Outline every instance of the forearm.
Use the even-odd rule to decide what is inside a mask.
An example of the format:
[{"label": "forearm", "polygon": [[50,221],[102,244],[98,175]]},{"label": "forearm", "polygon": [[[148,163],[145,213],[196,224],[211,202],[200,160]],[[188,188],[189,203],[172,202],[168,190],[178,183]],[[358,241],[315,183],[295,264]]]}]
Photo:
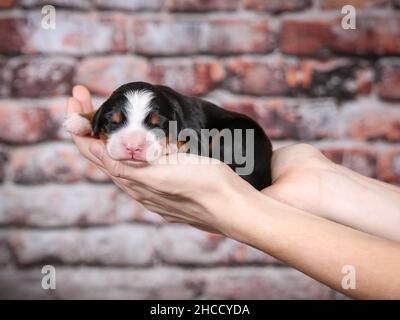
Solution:
[{"label": "forearm", "polygon": [[[222,231],[228,236],[257,248],[275,257],[321,282],[339,291],[356,298],[400,298],[400,246],[396,243],[374,237],[291,207],[254,192],[246,191],[244,195],[234,191],[224,206],[215,206],[216,215],[225,216]],[[341,271],[344,265],[354,266],[356,270],[356,290],[344,290],[341,285],[344,275]],[[227,203],[229,203],[229,216],[227,212]]]},{"label": "forearm", "polygon": [[328,173],[331,176],[320,180],[320,191],[318,205],[312,213],[317,214],[329,219],[375,235],[397,241],[400,241],[400,189],[396,187],[380,181],[363,176],[342,166],[334,165],[335,170]]},{"label": "forearm", "polygon": [[342,166],[335,164],[322,155],[320,151],[308,145],[293,145],[295,146],[279,149],[273,157],[274,177],[274,183],[271,187],[264,189],[263,193],[281,202],[305,211],[374,235],[396,241],[400,241],[400,188],[362,175]]}]

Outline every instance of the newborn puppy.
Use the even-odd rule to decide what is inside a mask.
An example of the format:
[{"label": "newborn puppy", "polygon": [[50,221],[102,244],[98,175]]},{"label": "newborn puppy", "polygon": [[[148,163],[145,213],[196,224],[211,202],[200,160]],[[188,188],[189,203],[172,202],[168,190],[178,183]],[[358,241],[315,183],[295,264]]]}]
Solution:
[{"label": "newborn puppy", "polygon": [[168,87],[141,82],[133,82],[121,86],[104,102],[98,110],[87,114],[72,114],[68,116],[64,123],[66,130],[76,135],[86,135],[91,134],[105,142],[107,151],[111,158],[118,160],[126,160],[146,162],[152,162],[164,154],[170,154],[176,152],[188,152],[216,158],[226,163],[243,178],[259,190],[271,185],[271,164],[272,148],[271,143],[261,127],[254,121],[247,116],[226,110],[199,98],[185,96],[180,94]]}]

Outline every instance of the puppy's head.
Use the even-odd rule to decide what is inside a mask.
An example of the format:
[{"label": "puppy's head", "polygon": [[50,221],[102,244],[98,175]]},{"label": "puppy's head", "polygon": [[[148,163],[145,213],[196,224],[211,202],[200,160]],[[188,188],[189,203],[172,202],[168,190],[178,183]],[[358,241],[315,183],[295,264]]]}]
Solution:
[{"label": "puppy's head", "polygon": [[92,122],[92,128],[95,136],[106,142],[107,151],[112,158],[116,160],[122,160],[153,161],[162,155],[168,142],[169,130],[169,121],[176,121],[178,127],[178,131],[182,120],[182,111],[179,103],[174,96],[171,89],[142,82],[133,82],[124,85],[115,90],[112,94],[102,105],[96,113]]}]

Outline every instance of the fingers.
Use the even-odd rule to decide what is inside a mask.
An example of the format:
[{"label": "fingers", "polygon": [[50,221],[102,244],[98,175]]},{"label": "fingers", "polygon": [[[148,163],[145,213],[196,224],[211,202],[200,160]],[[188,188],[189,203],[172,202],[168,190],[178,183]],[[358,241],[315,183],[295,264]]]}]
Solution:
[{"label": "fingers", "polygon": [[222,233],[218,230],[209,226],[201,224],[195,223],[188,224],[200,230],[210,233],[217,234],[221,235]]},{"label": "fingers", "polygon": [[77,99],[81,104],[83,109],[83,112],[86,113],[92,111],[93,109],[91,98],[91,95],[87,88],[81,85],[77,85],[75,86],[74,86],[72,91],[73,97]]},{"label": "fingers", "polygon": [[66,112],[68,116],[68,114],[77,113],[81,113],[83,112],[83,108],[80,102],[80,101],[73,97],[72,97],[68,99],[67,106],[67,110]]},{"label": "fingers", "polygon": [[99,144],[103,144],[100,141],[94,138],[86,137],[73,136],[74,141],[78,149],[83,156],[98,166],[104,169],[105,169],[103,164],[101,160],[96,157],[90,150],[91,149],[91,145],[99,143]]},{"label": "fingers", "polygon": [[[90,107],[91,109],[90,95],[86,88],[79,86],[75,86],[73,90],[74,96],[68,99],[66,112],[68,116],[68,114],[77,113],[81,113],[86,112],[83,106],[83,101],[86,105],[86,110],[88,107],[90,102]],[[95,163],[96,165],[101,166],[102,164],[90,151],[90,146],[96,139],[88,137],[84,137],[78,136],[71,134],[74,141],[81,154],[91,161]],[[75,94],[83,100],[82,102],[75,97]]]}]

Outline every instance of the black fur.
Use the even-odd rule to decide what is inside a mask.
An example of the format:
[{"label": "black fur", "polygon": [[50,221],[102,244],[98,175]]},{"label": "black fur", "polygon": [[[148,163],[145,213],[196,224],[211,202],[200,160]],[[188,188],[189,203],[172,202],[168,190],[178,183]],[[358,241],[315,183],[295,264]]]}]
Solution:
[{"label": "black fur", "polygon": [[[127,104],[127,99],[124,95],[127,91],[148,90],[154,93],[154,98],[151,104],[151,112],[157,114],[161,119],[160,125],[153,125],[148,121],[144,122],[150,129],[156,127],[161,128],[168,136],[168,121],[177,121],[178,127],[178,132],[183,129],[188,128],[195,130],[200,138],[200,129],[215,129],[219,130],[250,129],[254,129],[254,169],[252,174],[240,176],[259,190],[263,189],[271,184],[271,166],[272,146],[270,141],[262,128],[253,120],[245,115],[229,111],[219,107],[209,102],[199,98],[185,96],[180,94],[168,87],[159,85],[153,85],[143,82],[134,82],[123,85],[113,92],[111,96],[107,99],[95,114],[92,124],[94,135],[98,137],[102,129],[110,134],[121,126],[125,120],[123,115],[123,122],[117,124],[112,122],[112,113],[120,110],[124,116],[123,106]],[[242,137],[243,153],[246,149],[245,133]],[[233,170],[241,166],[237,163],[228,164]],[[223,140],[221,146],[220,160],[223,160]]]}]

